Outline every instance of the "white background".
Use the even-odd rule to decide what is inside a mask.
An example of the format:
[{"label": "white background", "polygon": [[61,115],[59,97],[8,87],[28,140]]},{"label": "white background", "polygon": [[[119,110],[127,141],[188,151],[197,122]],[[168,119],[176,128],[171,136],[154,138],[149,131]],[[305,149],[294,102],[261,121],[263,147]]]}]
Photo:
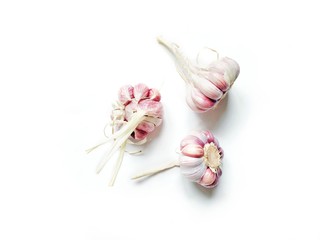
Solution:
[{"label": "white background", "polygon": [[[0,135],[1,146],[0,157],[0,239],[184,239],[320,239],[320,214],[319,99],[319,28],[320,16],[316,1],[134,1],[0,1],[0,107],[1,114]],[[84,150],[103,139],[103,128],[109,119],[111,104],[116,98],[117,89],[123,84],[134,84],[144,82],[151,87],[161,87],[162,99],[165,111],[164,122],[157,137],[144,148],[141,156],[126,155],[114,188],[107,187],[115,158],[111,161],[100,175],[95,175],[95,167],[107,146],[87,156]],[[158,34],[178,43],[192,59],[203,46],[215,48],[222,54],[236,59],[241,67],[241,72],[228,97],[216,110],[201,115],[193,113],[186,105],[184,83],[176,72],[172,58],[155,40]],[[194,129],[211,129],[225,150],[223,173],[219,186],[211,192],[185,180],[176,168],[139,182],[130,181],[130,177],[140,171],[167,163],[177,158],[176,150],[182,137]]]}]

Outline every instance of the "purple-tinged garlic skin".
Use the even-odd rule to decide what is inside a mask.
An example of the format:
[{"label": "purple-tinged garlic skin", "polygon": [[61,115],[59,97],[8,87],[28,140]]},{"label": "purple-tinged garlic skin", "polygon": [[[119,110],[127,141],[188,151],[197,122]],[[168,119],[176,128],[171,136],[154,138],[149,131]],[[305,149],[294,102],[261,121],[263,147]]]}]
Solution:
[{"label": "purple-tinged garlic skin", "polygon": [[224,153],[217,140],[210,131],[194,131],[181,140],[180,147],[181,155],[180,153],[179,163],[182,175],[183,175],[191,181],[195,182],[201,185],[206,188],[212,188],[217,185],[222,174],[221,165]]},{"label": "purple-tinged garlic skin", "polygon": [[159,36],[158,42],[163,45],[172,53],[175,58],[178,72],[187,85],[187,90],[186,101],[188,105],[193,111],[201,113],[215,108],[228,92],[240,73],[240,68],[238,63],[234,60],[227,57],[219,58],[204,67],[199,65],[198,63],[192,63],[182,52],[179,46],[164,39]]},{"label": "purple-tinged garlic skin", "polygon": [[134,86],[128,85],[121,87],[118,93],[118,98],[119,102],[114,108],[111,117],[112,120],[117,120],[114,125],[116,132],[129,121],[136,112],[140,111],[144,111],[146,118],[135,128],[130,137],[132,139],[136,141],[140,141],[146,139],[149,133],[153,132],[158,126],[162,123],[163,109],[161,102],[161,94],[157,89],[153,88],[148,88],[148,86],[141,83]]}]

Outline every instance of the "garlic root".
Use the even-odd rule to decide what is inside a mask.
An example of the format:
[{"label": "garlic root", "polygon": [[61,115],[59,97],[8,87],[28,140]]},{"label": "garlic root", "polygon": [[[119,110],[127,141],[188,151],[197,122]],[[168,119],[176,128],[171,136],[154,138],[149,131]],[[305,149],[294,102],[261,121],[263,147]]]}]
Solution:
[{"label": "garlic root", "polygon": [[109,184],[109,186],[113,186],[119,171],[123,160],[125,151],[126,143],[125,141],[121,146],[120,149],[119,154],[116,165],[115,166],[113,174]]},{"label": "garlic root", "polygon": [[128,123],[112,136],[109,138],[113,139],[114,138],[115,140],[109,152],[105,155],[102,158],[96,169],[97,174],[100,173],[100,172],[108,161],[124,142],[129,138],[132,133],[145,117],[145,113],[144,111],[141,111],[134,113]]},{"label": "garlic root", "polygon": [[87,154],[88,154],[97,148],[107,143],[109,141],[107,140],[105,141],[104,141],[86,150],[85,150]]},{"label": "garlic root", "polygon": [[144,177],[153,175],[161,172],[175,167],[179,167],[179,165],[178,161],[173,161],[175,162],[172,162],[162,167],[161,167],[151,170],[145,172],[134,176],[131,178],[132,180],[137,179]]}]

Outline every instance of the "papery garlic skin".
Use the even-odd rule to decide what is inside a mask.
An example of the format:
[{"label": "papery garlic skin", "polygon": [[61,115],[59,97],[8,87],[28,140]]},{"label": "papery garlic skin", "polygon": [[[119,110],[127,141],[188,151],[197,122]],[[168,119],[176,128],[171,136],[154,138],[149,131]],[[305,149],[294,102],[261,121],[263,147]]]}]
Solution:
[{"label": "papery garlic skin", "polygon": [[218,140],[216,139],[210,131],[195,131],[181,140],[180,149],[181,153],[179,159],[179,163],[182,175],[189,179],[189,180],[197,183],[207,188],[212,188],[217,185],[222,174],[221,166],[222,162],[223,155],[223,151],[219,144]]},{"label": "papery garlic skin", "polygon": [[225,57],[218,59],[212,62],[207,66],[203,67],[198,64],[192,62],[186,57],[184,55],[177,44],[169,42],[161,37],[158,37],[158,42],[165,46],[174,56],[176,61],[177,69],[187,85],[187,93],[186,100],[189,107],[196,112],[205,112],[216,107],[219,102],[223,99],[237,78],[240,72],[239,64],[231,58]]}]

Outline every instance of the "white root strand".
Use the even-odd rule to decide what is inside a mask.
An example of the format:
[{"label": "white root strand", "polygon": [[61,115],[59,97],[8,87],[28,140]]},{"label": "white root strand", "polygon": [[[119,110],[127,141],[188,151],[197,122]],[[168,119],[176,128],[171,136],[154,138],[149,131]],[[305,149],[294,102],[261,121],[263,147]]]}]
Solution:
[{"label": "white root strand", "polygon": [[90,153],[91,152],[97,148],[105,144],[109,141],[109,139],[107,140],[102,142],[86,150],[86,153]]},{"label": "white root strand", "polygon": [[126,142],[125,142],[121,145],[118,158],[114,169],[112,177],[109,183],[109,186],[113,186],[116,179],[122,163],[124,156],[126,144]]},{"label": "white root strand", "polygon": [[145,119],[145,114],[147,114],[143,111],[139,111],[133,114],[133,116],[126,125],[121,128],[121,129],[109,138],[114,139],[116,139],[115,140],[109,151],[103,156],[100,162],[97,167],[96,171],[98,174],[102,170],[105,165],[113,155],[130,136],[131,134],[140,123]]},{"label": "white root strand", "polygon": [[153,175],[158,173],[175,167],[179,167],[179,165],[178,161],[173,161],[175,162],[172,162],[162,167],[147,171],[143,173],[136,175],[131,178],[132,180],[137,179],[144,177]]},{"label": "white root strand", "polygon": [[165,39],[161,37],[157,38],[158,43],[159,43],[165,47],[172,53],[175,58],[176,67],[178,72],[187,85],[188,84],[189,84],[193,85],[193,81],[192,77],[194,73],[193,72],[193,65],[189,62],[188,58],[184,56],[184,55],[181,51],[179,46],[177,44],[170,42]]}]

